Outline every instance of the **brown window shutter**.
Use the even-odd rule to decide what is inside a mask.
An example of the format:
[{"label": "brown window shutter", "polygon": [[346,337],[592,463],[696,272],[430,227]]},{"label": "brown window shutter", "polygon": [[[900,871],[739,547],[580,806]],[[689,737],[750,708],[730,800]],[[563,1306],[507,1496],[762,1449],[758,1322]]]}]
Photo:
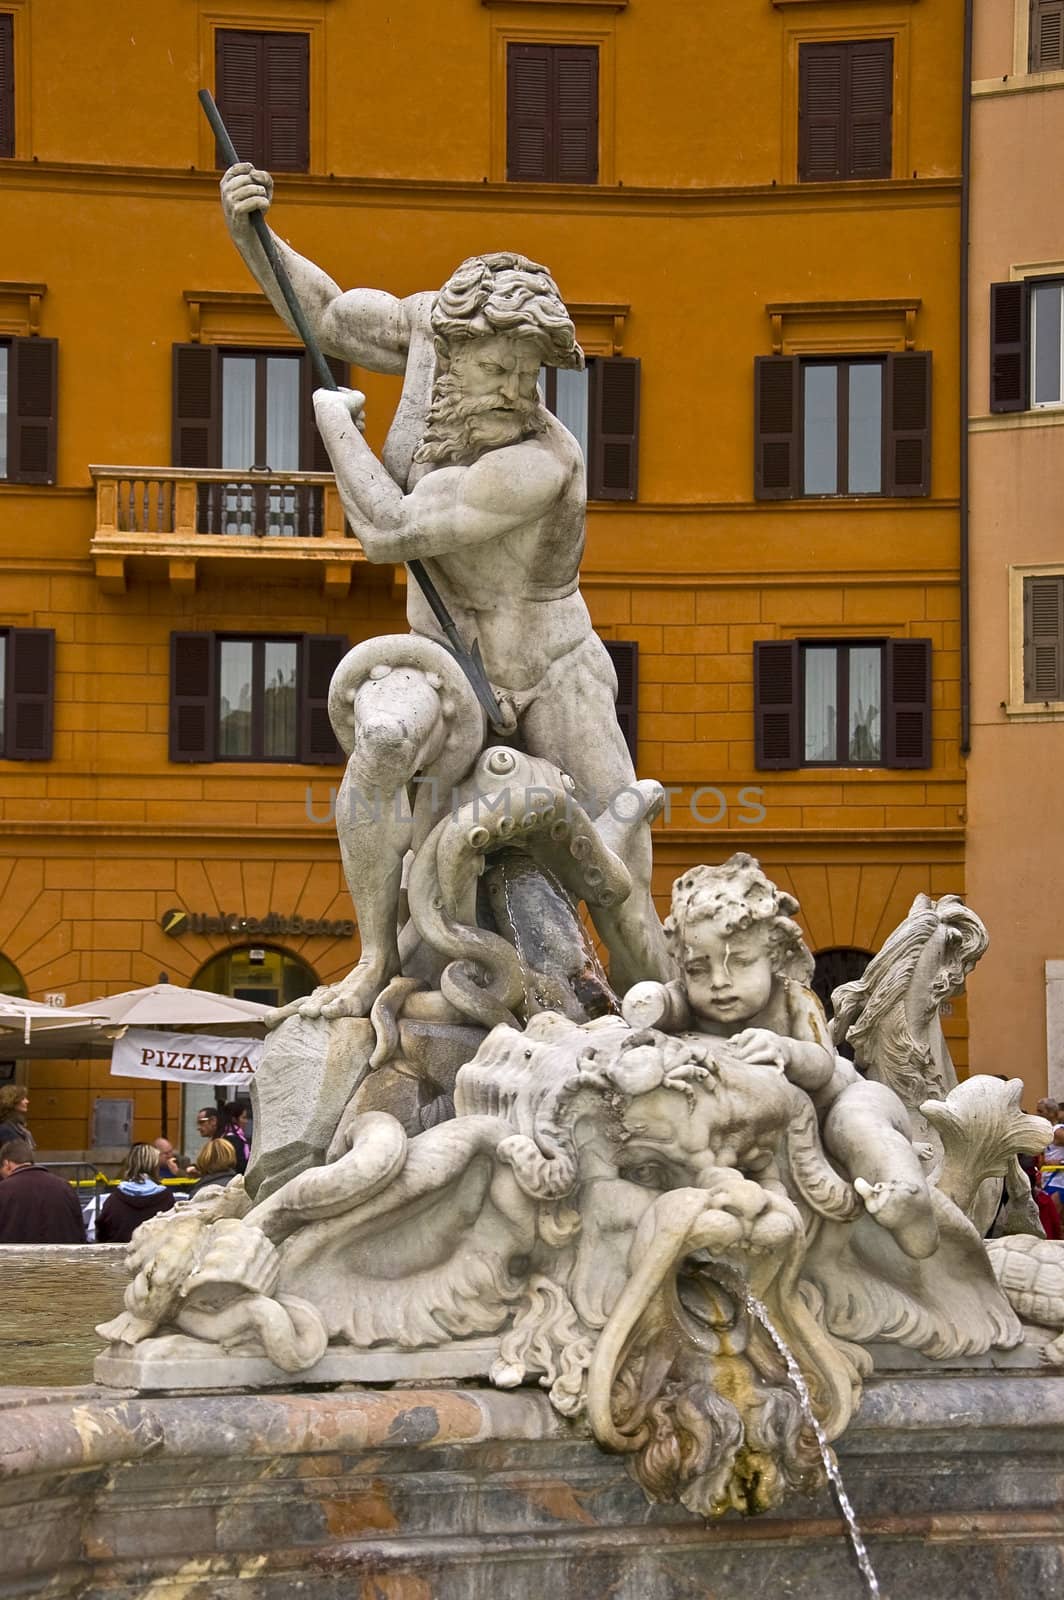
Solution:
[{"label": "brown window shutter", "polygon": [[265,147],[263,165],[270,171],[305,172],[309,170],[309,35],[299,33],[269,33],[264,35],[263,110]]},{"label": "brown window shutter", "polygon": [[883,492],[895,496],[925,496],[930,494],[931,466],[930,462],[931,378],[932,360],[930,352],[908,352],[888,354],[885,373],[886,455]]},{"label": "brown window shutter", "polygon": [[885,766],[895,768],[926,768],[931,766],[931,641],[919,639],[888,640],[886,644],[885,739]]},{"label": "brown window shutter", "polygon": [[[319,385],[317,375],[310,360],[305,355],[302,361],[301,378],[302,413],[300,443],[300,456],[302,471],[332,472],[331,462],[317,426],[313,406],[313,392]],[[349,384],[350,375],[348,363],[327,356],[326,361],[338,385],[346,388]]]},{"label": "brown window shutter", "polygon": [[215,347],[198,344],[174,344],[173,351],[172,453],[174,466],[189,468],[211,468],[217,465],[220,457],[220,397],[218,351]]},{"label": "brown window shutter", "polygon": [[799,106],[798,173],[799,181],[826,181],[844,176],[846,155],[846,83],[847,49],[844,43],[816,43],[799,45]]},{"label": "brown window shutter", "polygon": [[1031,703],[1064,700],[1064,576],[1025,578],[1023,588],[1024,702]]},{"label": "brown window shutter", "polygon": [[57,481],[57,340],[35,337],[13,338],[9,346],[8,439],[8,476],[12,481],[47,484]]},{"label": "brown window shutter", "polygon": [[852,178],[890,178],[892,171],[893,52],[893,40],[870,40],[852,42],[848,48],[847,157],[845,176]]},{"label": "brown window shutter", "polygon": [[13,157],[15,152],[15,130],[14,55],[13,16],[9,13],[0,14],[0,157]]},{"label": "brown window shutter", "polygon": [[588,495],[590,499],[635,501],[638,489],[638,444],[641,378],[641,363],[637,357],[596,358],[589,366],[589,448]]},{"label": "brown window shutter", "polygon": [[217,716],[216,693],[216,641],[213,632],[172,632],[171,638],[170,715],[169,759],[173,762],[209,762],[215,760]]},{"label": "brown window shutter", "polygon": [[1029,317],[1028,285],[1025,281],[996,283],[991,285],[990,322],[990,412],[1012,412],[1024,410],[1028,405]]},{"label": "brown window shutter", "polygon": [[305,635],[302,642],[300,714],[301,722],[300,761],[310,764],[342,764],[346,759],[334,735],[328,713],[329,686],[335,669],[348,650],[348,640],[345,636]]},{"label": "brown window shutter", "polygon": [[801,764],[800,671],[799,643],[794,640],[780,641],[757,641],[754,645],[754,673],[755,765],[759,770],[798,768]]},{"label": "brown window shutter", "polygon": [[618,685],[616,704],[617,720],[630,752],[634,766],[637,760],[638,741],[638,642],[607,640],[604,643],[617,675]]},{"label": "brown window shutter", "polygon": [[598,182],[598,125],[599,121],[598,50],[595,46],[555,46],[553,52],[553,104],[554,122],[552,143],[554,159],[552,175],[555,181],[592,184]]},{"label": "brown window shutter", "polygon": [[1064,0],[1031,0],[1029,64],[1030,72],[1064,70]]},{"label": "brown window shutter", "polygon": [[544,45],[509,44],[507,50],[507,181],[549,181],[553,169],[552,128],[552,47]]},{"label": "brown window shutter", "polygon": [[51,629],[20,629],[12,629],[7,635],[6,662],[7,690],[6,695],[4,753],[9,760],[49,760],[53,755],[53,731],[55,634]]},{"label": "brown window shutter", "polygon": [[772,356],[755,358],[755,498],[762,500],[792,498],[800,494],[800,457],[798,427],[799,364],[795,357]]},{"label": "brown window shutter", "polygon": [[[215,33],[215,100],[239,157],[261,168],[266,165],[264,54],[264,34],[220,29]],[[227,164],[220,152],[216,150],[216,165],[223,169]]]}]

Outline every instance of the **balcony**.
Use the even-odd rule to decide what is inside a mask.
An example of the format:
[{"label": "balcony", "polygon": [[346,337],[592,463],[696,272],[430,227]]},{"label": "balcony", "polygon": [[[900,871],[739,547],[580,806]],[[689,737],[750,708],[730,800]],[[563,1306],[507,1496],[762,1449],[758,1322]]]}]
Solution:
[{"label": "balcony", "polygon": [[198,470],[145,467],[92,466],[90,470],[96,489],[96,524],[90,547],[100,588],[107,593],[124,593],[131,576],[166,577],[176,591],[191,592],[204,565],[239,562],[272,570],[278,578],[313,572],[330,598],[342,598],[349,590],[355,564],[366,562],[360,543],[346,532],[342,506],[331,474],[306,472],[275,474],[265,471]]}]

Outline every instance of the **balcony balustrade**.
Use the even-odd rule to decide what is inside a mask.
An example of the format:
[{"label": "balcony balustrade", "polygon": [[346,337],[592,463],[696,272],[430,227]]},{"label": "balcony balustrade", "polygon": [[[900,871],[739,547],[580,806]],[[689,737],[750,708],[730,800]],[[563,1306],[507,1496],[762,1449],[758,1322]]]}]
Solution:
[{"label": "balcony balustrade", "polygon": [[109,592],[124,592],[131,571],[165,568],[175,589],[194,589],[202,563],[241,561],[270,566],[307,568],[308,563],[320,574],[327,592],[334,595],[347,593],[354,564],[366,560],[360,545],[346,530],[342,506],[332,476],[324,473],[177,469],[150,467],[91,466],[96,492],[96,524],[91,546],[100,585]]}]

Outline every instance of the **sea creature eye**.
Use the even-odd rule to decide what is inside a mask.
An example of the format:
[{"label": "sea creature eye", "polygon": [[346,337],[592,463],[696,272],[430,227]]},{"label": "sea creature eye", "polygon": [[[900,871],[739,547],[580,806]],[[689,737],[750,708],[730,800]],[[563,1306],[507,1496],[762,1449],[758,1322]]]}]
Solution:
[{"label": "sea creature eye", "polygon": [[645,1161],[623,1169],[620,1174],[623,1179],[641,1186],[664,1192],[669,1186],[669,1175],[663,1165],[654,1161]]}]

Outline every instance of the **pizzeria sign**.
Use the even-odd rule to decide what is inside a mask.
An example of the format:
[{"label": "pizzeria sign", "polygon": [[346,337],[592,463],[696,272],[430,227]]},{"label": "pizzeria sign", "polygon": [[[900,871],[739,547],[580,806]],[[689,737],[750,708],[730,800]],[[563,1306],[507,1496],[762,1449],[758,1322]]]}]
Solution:
[{"label": "pizzeria sign", "polygon": [[110,1075],[166,1081],[211,1083],[221,1085],[247,1085],[261,1060],[265,1041],[257,1039],[170,1032],[158,1029],[128,1028],[114,1040]]}]

